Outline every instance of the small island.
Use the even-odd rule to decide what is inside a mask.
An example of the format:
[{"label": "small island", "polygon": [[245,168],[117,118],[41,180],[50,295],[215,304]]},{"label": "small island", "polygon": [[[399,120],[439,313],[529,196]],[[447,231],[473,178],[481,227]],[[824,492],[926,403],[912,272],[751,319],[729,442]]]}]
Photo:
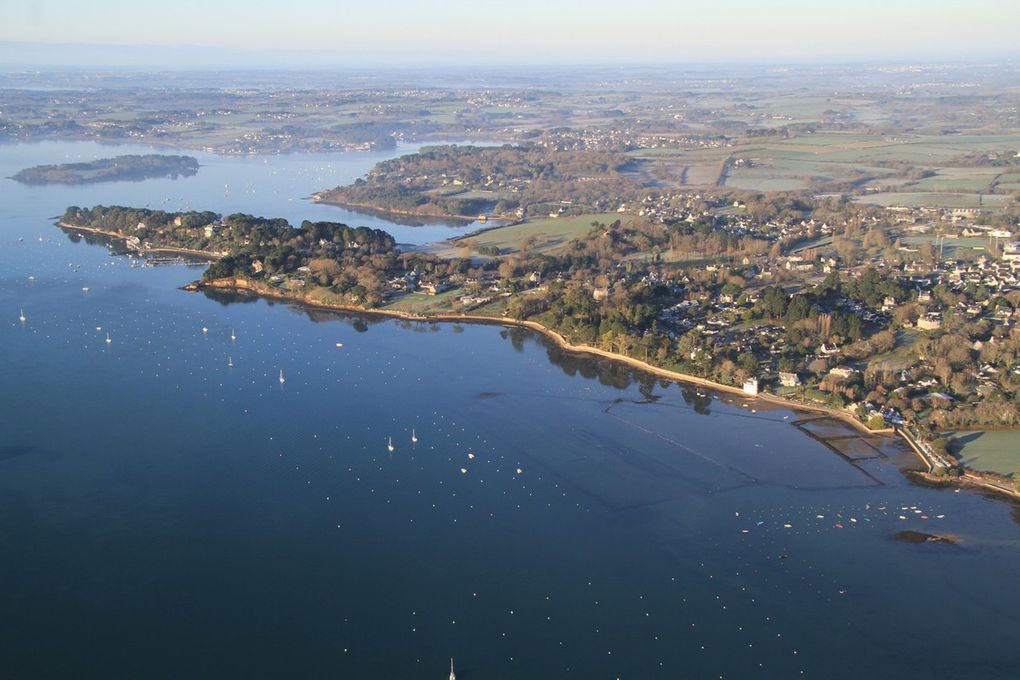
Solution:
[{"label": "small island", "polygon": [[153,178],[167,177],[172,178],[193,176],[198,172],[199,164],[197,159],[189,156],[176,155],[146,154],[144,155],[124,155],[86,162],[36,166],[24,169],[9,178],[24,184],[34,185],[55,184],[87,184],[114,181],[140,181]]}]

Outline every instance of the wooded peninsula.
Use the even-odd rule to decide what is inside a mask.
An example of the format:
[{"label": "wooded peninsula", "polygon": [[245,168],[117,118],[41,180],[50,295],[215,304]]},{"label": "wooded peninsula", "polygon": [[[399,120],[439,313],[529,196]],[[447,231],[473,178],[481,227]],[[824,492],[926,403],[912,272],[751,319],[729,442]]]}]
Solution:
[{"label": "wooded peninsula", "polygon": [[[68,208],[59,225],[87,228],[128,242],[135,249],[178,248],[218,255],[195,287],[228,288],[343,309],[373,311],[424,319],[451,315],[532,323],[557,334],[563,341],[734,388],[752,396],[767,393],[849,415],[872,429],[903,428],[941,475],[959,474],[958,464],[947,452],[946,430],[973,427],[1016,427],[1020,422],[1020,335],[1012,330],[1020,305],[1013,263],[974,264],[974,273],[991,272],[1000,290],[955,279],[942,262],[893,261],[900,252],[888,238],[893,229],[870,214],[875,208],[806,200],[801,203],[782,202],[796,217],[762,211],[764,223],[794,221],[805,229],[804,237],[857,240],[838,247],[844,266],[834,256],[823,259],[824,275],[810,276],[802,264],[815,256],[792,254],[800,240],[765,230],[730,233],[717,218],[663,223],[647,216],[621,215],[611,221],[593,220],[586,233],[554,250],[543,250],[527,239],[515,250],[490,257],[446,256],[415,250],[401,251],[386,231],[331,222],[304,222],[296,228],[283,219],[201,212],[176,213],[123,207]],[[835,236],[820,220],[838,207],[846,218]],[[676,252],[713,249],[714,259],[683,262]],[[712,215],[710,202],[694,209]]]}]

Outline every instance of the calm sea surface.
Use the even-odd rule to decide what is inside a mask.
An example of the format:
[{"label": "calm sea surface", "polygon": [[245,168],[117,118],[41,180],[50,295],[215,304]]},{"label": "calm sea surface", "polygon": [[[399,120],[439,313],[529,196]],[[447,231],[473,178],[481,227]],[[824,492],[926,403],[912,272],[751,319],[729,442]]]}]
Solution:
[{"label": "calm sea surface", "polygon": [[[406,226],[301,200],[315,190],[351,181],[387,153],[230,158],[196,154],[204,166],[194,178],[70,187],[27,187],[0,179],[0,677],[216,677],[446,678],[451,656],[462,680],[524,678],[1020,678],[1020,529],[1012,506],[974,494],[911,486],[897,469],[912,459],[895,441],[845,442],[845,458],[803,432],[838,438],[852,433],[820,422],[792,425],[807,416],[703,393],[555,351],[531,333],[492,326],[434,325],[345,317],[259,301],[212,298],[179,290],[202,270],[184,266],[135,267],[100,244],[77,243],[51,223],[69,205],[115,204],[335,220],[386,228],[402,243],[427,243],[470,227]],[[23,167],[149,150],[78,143],[0,146],[0,175],[7,177]],[[891,537],[903,529],[956,535],[960,545],[905,543]]]}]

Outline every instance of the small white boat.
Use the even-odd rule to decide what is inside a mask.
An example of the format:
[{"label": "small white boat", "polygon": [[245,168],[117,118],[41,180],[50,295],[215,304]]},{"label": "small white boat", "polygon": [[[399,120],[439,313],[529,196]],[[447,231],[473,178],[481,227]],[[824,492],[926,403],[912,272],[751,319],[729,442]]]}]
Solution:
[{"label": "small white boat", "polygon": [[228,355],[228,368],[232,368],[234,365],[232,361],[232,357],[229,357]]},{"label": "small white boat", "polygon": [[236,341],[236,336],[233,329],[232,328],[230,337],[231,341]]},{"label": "small white boat", "polygon": [[285,379],[283,370],[281,369],[280,368],[279,379],[280,384],[281,384],[285,383]]},{"label": "small white boat", "polygon": [[388,437],[388,443],[387,448],[389,452],[394,452],[395,448],[392,442],[392,437]]},{"label": "small white boat", "polygon": [[105,342],[107,343],[105,344],[110,344],[113,342],[109,333],[107,333]]},{"label": "small white boat", "polygon": [[208,328],[206,327],[202,327],[201,331],[202,329],[203,334],[207,334],[208,332]]},{"label": "small white boat", "polygon": [[449,680],[456,680],[456,678],[454,670],[454,662],[452,657],[451,659],[451,663]]},{"label": "small white boat", "polygon": [[26,320],[26,317],[23,311],[23,309],[19,310],[19,319],[23,324]]},{"label": "small white boat", "polygon": [[412,429],[412,435],[411,439],[412,443],[416,443],[418,442],[418,438],[417,437],[414,429]]}]

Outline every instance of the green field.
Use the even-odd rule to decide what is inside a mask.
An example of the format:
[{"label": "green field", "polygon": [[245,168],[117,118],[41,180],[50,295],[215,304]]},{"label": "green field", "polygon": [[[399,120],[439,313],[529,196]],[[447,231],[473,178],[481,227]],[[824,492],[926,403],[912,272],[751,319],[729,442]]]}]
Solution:
[{"label": "green field", "polygon": [[419,314],[433,314],[454,311],[453,303],[456,298],[464,293],[458,287],[435,295],[429,295],[423,292],[415,292],[398,295],[389,300],[381,309],[392,311],[398,311]]},{"label": "green field", "polygon": [[[975,257],[985,253],[989,243],[986,238],[964,238],[952,239],[946,238],[942,246],[944,256],[952,258],[962,258]],[[905,236],[900,239],[905,246],[916,247],[926,243],[935,243],[935,235],[918,235],[914,236]]]},{"label": "green field", "polygon": [[510,252],[520,250],[525,239],[535,238],[534,251],[539,252],[554,252],[571,241],[588,233],[594,221],[610,223],[618,219],[629,220],[629,216],[616,213],[601,213],[577,216],[544,219],[490,229],[473,236],[450,241],[447,249],[451,249],[461,254],[463,241],[469,240],[475,249],[482,247],[497,247],[502,252]]},{"label": "green field", "polygon": [[996,208],[1007,204],[1013,200],[1011,196],[1005,195],[985,195],[961,193],[914,192],[881,192],[858,197],[853,199],[861,203],[877,205],[886,207],[893,206],[916,207],[967,208]]},{"label": "green field", "polygon": [[1020,472],[1020,431],[975,431],[973,432],[955,432],[951,434],[950,449],[964,465],[976,470],[994,472],[1006,475],[1015,475]]}]

